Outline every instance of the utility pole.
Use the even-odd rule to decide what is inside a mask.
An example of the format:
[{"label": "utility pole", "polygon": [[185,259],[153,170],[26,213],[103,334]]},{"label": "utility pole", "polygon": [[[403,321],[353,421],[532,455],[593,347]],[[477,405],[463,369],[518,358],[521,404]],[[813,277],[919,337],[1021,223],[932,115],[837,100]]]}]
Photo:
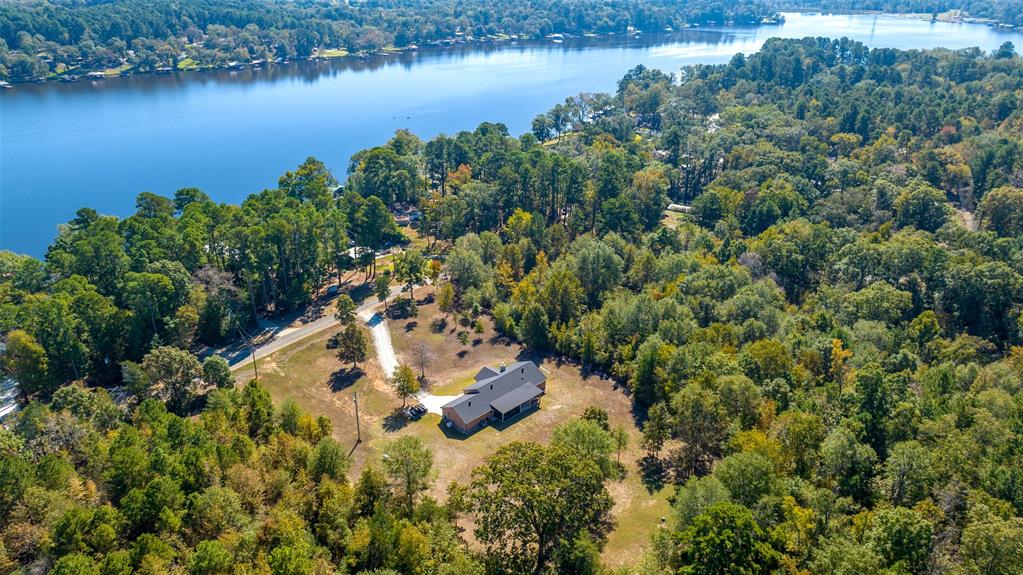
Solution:
[{"label": "utility pole", "polygon": [[244,339],[250,351],[250,355],[252,359],[253,366],[255,377],[255,379],[259,380],[255,351],[255,349],[252,343],[252,339],[249,335],[240,325],[236,323],[236,328],[238,332]]},{"label": "utility pole", "polygon": [[253,367],[255,376],[255,379],[259,380],[257,363],[255,350],[251,343],[250,339],[249,344],[250,354],[252,358]]},{"label": "utility pole", "polygon": [[357,437],[356,446],[361,442],[361,430],[359,418],[359,412],[357,392],[353,392],[354,401],[355,405],[355,417],[357,432]]}]

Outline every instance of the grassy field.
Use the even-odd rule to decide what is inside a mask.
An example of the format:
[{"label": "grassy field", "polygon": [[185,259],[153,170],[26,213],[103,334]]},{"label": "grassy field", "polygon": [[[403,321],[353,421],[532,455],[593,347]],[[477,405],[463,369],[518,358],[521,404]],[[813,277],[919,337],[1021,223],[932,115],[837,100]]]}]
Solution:
[{"label": "grassy field", "polygon": [[666,210],[665,209],[662,224],[671,229],[675,229],[685,222],[691,220],[691,216],[687,214]]},{"label": "grassy field", "polygon": [[[486,330],[465,348],[457,341],[453,320],[440,332],[431,327],[432,320],[443,316],[434,304],[420,305],[420,316],[412,321],[388,321],[398,359],[411,362],[413,348],[424,343],[431,356],[425,372],[432,392],[439,395],[456,395],[483,365],[494,366],[526,358],[536,360],[548,377],[548,389],[539,409],[503,426],[489,426],[467,437],[443,428],[440,417],[430,413],[417,422],[405,422],[393,415],[401,403],[392,393],[372,356],[355,377],[324,347],[330,331],[260,361],[260,378],[278,404],[289,397],[312,414],[328,416],[334,422],[335,438],[353,447],[354,475],[367,463],[379,462],[379,453],[387,442],[406,433],[418,436],[434,451],[436,476],[430,494],[443,502],[450,481],[465,481],[475,467],[501,446],[514,441],[548,442],[555,425],[579,416],[592,404],[608,410],[613,425],[623,426],[629,431],[630,443],[621,460],[627,471],[625,480],[609,482],[608,488],[615,500],[614,514],[618,523],[605,548],[604,560],[610,567],[636,561],[649,543],[650,534],[670,511],[668,501],[671,487],[651,493],[642,483],[636,461],[642,456],[640,432],[634,422],[629,398],[610,381],[595,377],[584,377],[575,366],[528,355],[517,345],[497,337],[485,319]],[[362,443],[355,448],[354,394],[359,396]],[[433,288],[425,288],[416,292],[420,299]],[[466,537],[471,540],[470,524],[464,524]]]},{"label": "grassy field", "polygon": [[338,58],[345,57],[349,55],[348,51],[344,49],[322,49],[317,52],[316,56],[323,58]]}]

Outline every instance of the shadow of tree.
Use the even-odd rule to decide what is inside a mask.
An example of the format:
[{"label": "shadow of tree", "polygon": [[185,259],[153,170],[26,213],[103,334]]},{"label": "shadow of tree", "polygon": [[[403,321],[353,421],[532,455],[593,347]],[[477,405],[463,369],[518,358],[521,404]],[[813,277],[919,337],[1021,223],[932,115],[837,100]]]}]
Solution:
[{"label": "shadow of tree", "polygon": [[418,322],[416,321],[409,321],[411,322],[407,322],[404,326],[404,331],[407,333],[413,331],[418,326]]},{"label": "shadow of tree", "polygon": [[667,472],[665,461],[655,455],[648,453],[638,461],[642,481],[649,493],[654,493],[663,488],[665,483]]},{"label": "shadow of tree", "polygon": [[507,347],[511,346],[514,342],[510,338],[500,335],[492,335],[488,341],[490,345],[503,345]]},{"label": "shadow of tree", "polygon": [[383,429],[387,432],[396,432],[408,425],[409,419],[404,411],[397,407],[392,413],[384,417],[382,425]]},{"label": "shadow of tree", "polygon": [[365,373],[362,368],[343,368],[332,373],[328,381],[331,391],[338,392],[350,387],[362,377]]},{"label": "shadow of tree", "polygon": [[363,303],[366,299],[372,295],[372,289],[370,285],[365,283],[356,286],[347,291],[348,294],[357,305]]}]

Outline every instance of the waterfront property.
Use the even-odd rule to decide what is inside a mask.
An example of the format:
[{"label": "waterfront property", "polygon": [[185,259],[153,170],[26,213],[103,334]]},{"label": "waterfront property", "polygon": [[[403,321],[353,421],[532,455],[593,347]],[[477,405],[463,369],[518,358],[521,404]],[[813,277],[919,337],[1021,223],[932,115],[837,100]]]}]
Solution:
[{"label": "waterfront property", "polygon": [[441,407],[446,425],[465,433],[470,433],[490,421],[505,421],[516,415],[539,407],[541,396],[546,392],[546,377],[532,361],[516,362],[509,366],[502,365],[496,369],[485,367],[480,370],[475,377],[475,382],[464,389],[462,395]]}]

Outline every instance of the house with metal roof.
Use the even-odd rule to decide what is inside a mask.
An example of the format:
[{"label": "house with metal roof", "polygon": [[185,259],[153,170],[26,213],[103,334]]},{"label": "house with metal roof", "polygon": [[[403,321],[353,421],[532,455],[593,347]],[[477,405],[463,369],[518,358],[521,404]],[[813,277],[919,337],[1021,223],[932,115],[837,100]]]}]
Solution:
[{"label": "house with metal roof", "polygon": [[447,426],[468,434],[490,421],[505,421],[517,415],[539,407],[540,398],[546,391],[546,377],[532,361],[523,361],[506,366],[503,364],[498,368],[483,367],[475,377],[475,382],[463,389],[463,394],[440,408]]}]

